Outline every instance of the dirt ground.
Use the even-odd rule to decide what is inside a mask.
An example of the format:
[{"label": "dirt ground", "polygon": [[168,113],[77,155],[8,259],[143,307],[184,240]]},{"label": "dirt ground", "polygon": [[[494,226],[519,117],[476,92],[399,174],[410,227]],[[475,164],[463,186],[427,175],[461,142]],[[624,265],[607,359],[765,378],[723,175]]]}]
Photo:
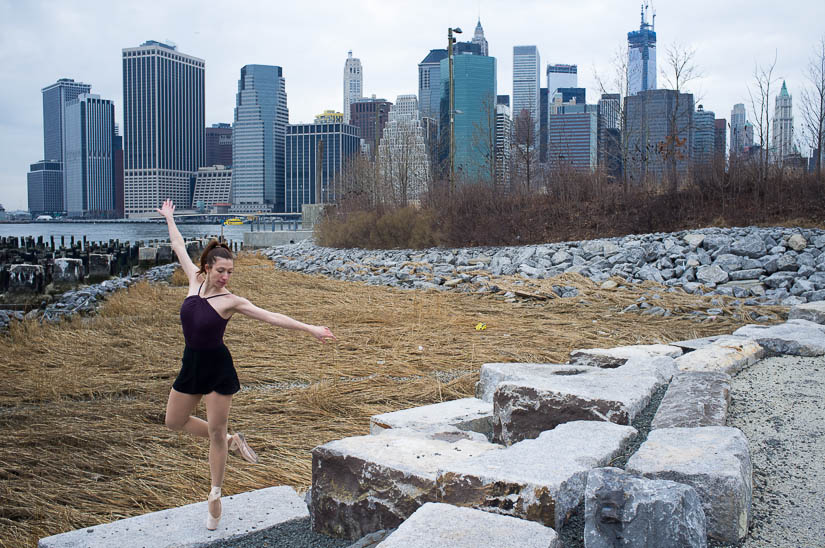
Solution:
[{"label": "dirt ground", "polygon": [[[751,321],[749,307],[736,307],[732,300],[665,292],[665,288],[649,283],[604,291],[579,276],[521,286],[526,294],[547,295],[542,286],[554,283],[579,287],[580,297],[544,300],[446,292],[405,291],[275,270],[269,262],[255,255],[239,257],[230,289],[258,305],[310,323],[328,325],[340,340],[324,346],[305,334],[280,330],[244,317],[232,318],[226,336],[244,389],[234,397],[229,430],[244,432],[261,459],[257,466],[230,456],[224,488],[225,495],[284,483],[304,490],[311,482],[311,448],[334,439],[367,433],[370,415],[472,395],[480,366],[487,362],[565,362],[572,349],[663,342],[726,333]],[[0,368],[4,378],[0,392],[0,511],[0,547],[34,546],[39,537],[203,500],[209,488],[206,441],[169,431],[163,426],[166,398],[179,367],[183,344],[178,312],[187,289],[183,286],[141,283],[112,296],[95,316],[79,318],[58,325],[18,324],[1,339]],[[643,296],[674,313],[666,318],[619,312]],[[698,321],[691,311],[722,307],[724,314]],[[759,308],[780,320],[784,308]],[[517,280],[500,280],[503,288]]]}]

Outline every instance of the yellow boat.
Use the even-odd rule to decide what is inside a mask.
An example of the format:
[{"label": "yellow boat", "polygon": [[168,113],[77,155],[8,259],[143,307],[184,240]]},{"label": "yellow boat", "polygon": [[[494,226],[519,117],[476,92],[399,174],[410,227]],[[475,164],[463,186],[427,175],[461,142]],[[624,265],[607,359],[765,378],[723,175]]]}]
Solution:
[{"label": "yellow boat", "polygon": [[231,218],[227,219],[224,221],[224,225],[230,226],[243,225],[244,223],[245,222],[241,219],[236,217],[235,218]]}]

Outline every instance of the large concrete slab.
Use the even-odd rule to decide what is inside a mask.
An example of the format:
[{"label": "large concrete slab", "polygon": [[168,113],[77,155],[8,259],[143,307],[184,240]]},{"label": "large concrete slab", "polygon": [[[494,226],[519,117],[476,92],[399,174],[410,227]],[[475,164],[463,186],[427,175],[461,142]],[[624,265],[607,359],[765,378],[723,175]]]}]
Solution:
[{"label": "large concrete slab", "polygon": [[585,495],[585,519],[584,542],[587,548],[643,547],[658,548],[705,548],[707,544],[706,531],[706,519],[699,496],[693,488],[687,485],[671,481],[640,478],[617,468],[597,468],[588,473]]},{"label": "large concrete slab", "polygon": [[494,440],[505,445],[510,445],[525,439],[536,438],[541,432],[550,430],[563,423],[579,420],[600,420],[627,425],[648,403],[654,391],[668,382],[676,370],[674,359],[666,357],[650,358],[633,358],[624,365],[614,369],[595,369],[576,375],[561,375],[500,383],[494,394]]},{"label": "large concrete slab", "polygon": [[736,330],[732,335],[752,338],[769,352],[775,355],[785,354],[803,356],[816,356],[825,355],[825,325],[802,319],[794,319],[782,324],[767,326],[752,324],[746,325]]},{"label": "large concrete slab", "polygon": [[538,522],[553,528],[561,527],[574,508],[582,501],[588,470],[605,465],[621,452],[637,432],[634,428],[601,421],[577,421],[559,425],[555,429],[543,433],[536,439],[526,440],[499,451],[489,451],[475,457],[453,462],[441,468],[438,479],[440,500],[446,503],[470,507]]},{"label": "large concrete slab", "polygon": [[652,429],[680,427],[725,426],[730,402],[730,389],[731,377],[727,373],[708,371],[689,371],[680,373],[674,376],[652,422]]},{"label": "large concrete slab", "polygon": [[494,393],[499,383],[507,381],[517,381],[540,378],[552,378],[556,376],[576,375],[594,370],[592,367],[541,363],[487,363],[482,365],[479,382],[476,384],[475,397],[492,403]]},{"label": "large concrete slab", "polygon": [[554,530],[537,523],[478,510],[439,503],[427,503],[418,510],[384,541],[378,544],[377,548],[462,548],[503,547],[508,546],[522,548],[562,548],[562,543]]},{"label": "large concrete slab", "polygon": [[437,502],[436,482],[438,470],[456,461],[500,450],[500,446],[485,442],[461,439],[454,442],[432,439],[424,433],[391,429],[379,434],[341,439],[317,447],[312,451],[313,463],[311,509],[312,525],[316,532],[355,540],[375,531],[395,528],[426,502]]},{"label": "large concrete slab", "polygon": [[682,349],[684,353],[688,353],[711,344],[722,338],[730,335],[715,335],[713,336],[683,340],[670,343],[670,345],[678,347]]},{"label": "large concrete slab", "polygon": [[570,364],[583,365],[605,368],[614,368],[623,365],[631,358],[642,358],[660,356],[676,358],[682,355],[682,350],[676,346],[659,344],[650,345],[633,345],[604,349],[600,348],[590,349],[580,349],[572,351],[570,355]]},{"label": "large concrete slab", "polygon": [[294,520],[306,518],[308,513],[304,500],[290,487],[279,486],[222,497],[222,518],[216,531],[208,531],[205,526],[207,511],[207,502],[201,502],[73,531],[40,539],[37,548],[168,548],[197,548],[207,546],[214,542],[239,540],[250,534],[278,527]]},{"label": "large concrete slab", "polygon": [[667,479],[692,486],[698,492],[707,520],[708,536],[723,542],[737,543],[746,536],[751,517],[752,481],[752,466],[747,440],[742,432],[736,428],[713,426],[698,428],[669,428],[652,430],[640,448],[629,460],[624,470],[653,479]]},{"label": "large concrete slab", "polygon": [[699,348],[676,359],[676,363],[680,371],[716,371],[733,375],[756,362],[764,356],[764,348],[754,340],[741,337],[728,336],[719,338],[711,344]]},{"label": "large concrete slab", "polygon": [[825,301],[817,301],[793,306],[790,311],[788,317],[790,320],[797,319],[807,320],[819,324],[825,324]]},{"label": "large concrete slab", "polygon": [[370,430],[371,434],[377,434],[387,429],[407,429],[431,432],[451,427],[460,430],[480,433],[486,435],[492,435],[492,425],[493,407],[492,403],[475,398],[465,398],[376,415],[370,418]]}]

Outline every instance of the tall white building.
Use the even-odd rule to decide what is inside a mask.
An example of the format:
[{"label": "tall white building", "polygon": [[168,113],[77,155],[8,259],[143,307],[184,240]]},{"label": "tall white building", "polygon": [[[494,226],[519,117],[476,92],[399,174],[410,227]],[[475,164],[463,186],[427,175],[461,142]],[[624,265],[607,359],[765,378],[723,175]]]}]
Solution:
[{"label": "tall white building", "polygon": [[747,121],[745,105],[741,103],[735,104],[731,112],[730,133],[730,153],[732,157],[742,154],[746,146],[750,146],[751,143],[746,142],[745,130]]},{"label": "tall white building", "polygon": [[489,52],[488,43],[484,35],[483,29],[479,19],[471,42],[480,46],[481,55],[488,56]]},{"label": "tall white building", "polygon": [[124,204],[126,217],[153,214],[166,198],[178,204],[191,204],[190,184],[198,169],[204,163],[205,153],[204,100],[205,60],[179,52],[175,46],[150,40],[138,47],[122,49],[123,67],[124,119],[123,150],[124,174]]},{"label": "tall white building", "polygon": [[212,211],[216,204],[225,204],[230,203],[231,195],[232,173],[232,168],[221,165],[213,165],[206,167],[202,167],[198,171],[193,194],[192,204],[192,208],[207,211]]},{"label": "tall white building", "polygon": [[495,164],[496,168],[495,183],[499,188],[505,189],[509,189],[510,183],[510,160],[512,128],[512,122],[509,105],[499,103],[496,105],[495,124]]},{"label": "tall white building", "polygon": [[512,115],[514,120],[521,116],[523,111],[528,111],[531,119],[535,121],[535,135],[537,136],[539,131],[540,113],[540,56],[537,46],[513,46],[513,82]]},{"label": "tall white building", "polygon": [[628,56],[627,75],[628,95],[631,96],[643,91],[656,89],[656,40],[655,25],[647,22],[647,11],[646,6],[642,5],[640,29],[628,33]]},{"label": "tall white building", "polygon": [[400,95],[390,109],[388,117],[379,146],[379,155],[382,177],[391,183],[394,201],[398,204],[405,204],[419,199],[426,190],[430,177],[430,164],[427,149],[427,135],[419,116],[417,96],[413,95]]},{"label": "tall white building", "polygon": [[350,107],[351,103],[363,97],[363,74],[360,59],[352,57],[352,51],[349,51],[347,60],[346,60],[343,73],[343,105],[344,123],[349,124],[351,120],[351,114]]},{"label": "tall white building", "polygon": [[704,110],[703,105],[699,105],[694,113],[694,128],[693,157],[695,166],[707,166],[711,164],[714,158],[715,118],[715,112]]},{"label": "tall white building", "polygon": [[782,87],[775,101],[775,110],[772,129],[773,133],[771,151],[770,157],[772,162],[782,164],[786,158],[794,152],[793,133],[793,122],[792,97],[787,90],[786,83],[783,81]]}]

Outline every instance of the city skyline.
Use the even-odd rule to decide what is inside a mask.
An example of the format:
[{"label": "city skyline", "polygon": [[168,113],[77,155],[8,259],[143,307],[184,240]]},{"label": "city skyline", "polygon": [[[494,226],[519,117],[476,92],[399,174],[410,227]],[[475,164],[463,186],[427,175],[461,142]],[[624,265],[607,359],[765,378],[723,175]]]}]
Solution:
[{"label": "city skyline", "polygon": [[[19,5],[0,2],[2,49],[0,65],[13,84],[0,91],[0,201],[8,210],[26,208],[26,175],[29,165],[42,159],[42,108],[40,89],[64,77],[92,85],[92,92],[113,101],[122,135],[123,98],[120,51],[148,40],[174,41],[183,52],[206,60],[206,125],[231,121],[239,69],[245,64],[258,63],[284,66],[291,123],[310,122],[323,109],[338,109],[341,95],[341,68],[350,48],[365,68],[363,94],[390,98],[417,92],[418,64],[431,49],[445,47],[447,26],[460,26],[464,31],[459,40],[471,40],[479,17],[489,44],[489,54],[497,58],[498,93],[512,94],[512,46],[534,43],[542,53],[542,75],[548,63],[578,64],[579,85],[586,88],[592,103],[599,95],[593,69],[611,80],[615,51],[626,43],[627,33],[639,27],[639,2],[612,3],[582,2],[574,6],[552,6],[539,2],[516,2],[505,6],[491,2],[401,2],[379,8],[372,2],[354,2],[345,6],[323,2],[321,18],[299,7],[244,3],[227,11],[222,4],[181,3],[171,6],[151,1],[140,6],[115,5],[98,16],[99,2]],[[688,5],[658,5],[656,24],[659,69],[663,68],[665,49],[677,42],[696,50],[695,63],[705,76],[690,85],[699,102],[722,117],[737,103],[745,103],[752,119],[746,85],[751,82],[754,63],[769,64],[778,49],[776,75],[786,80],[790,94],[798,95],[803,84],[804,68],[821,31],[817,24],[825,10],[819,3],[799,0],[784,13],[795,14],[780,22],[754,3],[730,6],[699,2]],[[353,32],[354,28],[371,28],[370,32]]]}]

